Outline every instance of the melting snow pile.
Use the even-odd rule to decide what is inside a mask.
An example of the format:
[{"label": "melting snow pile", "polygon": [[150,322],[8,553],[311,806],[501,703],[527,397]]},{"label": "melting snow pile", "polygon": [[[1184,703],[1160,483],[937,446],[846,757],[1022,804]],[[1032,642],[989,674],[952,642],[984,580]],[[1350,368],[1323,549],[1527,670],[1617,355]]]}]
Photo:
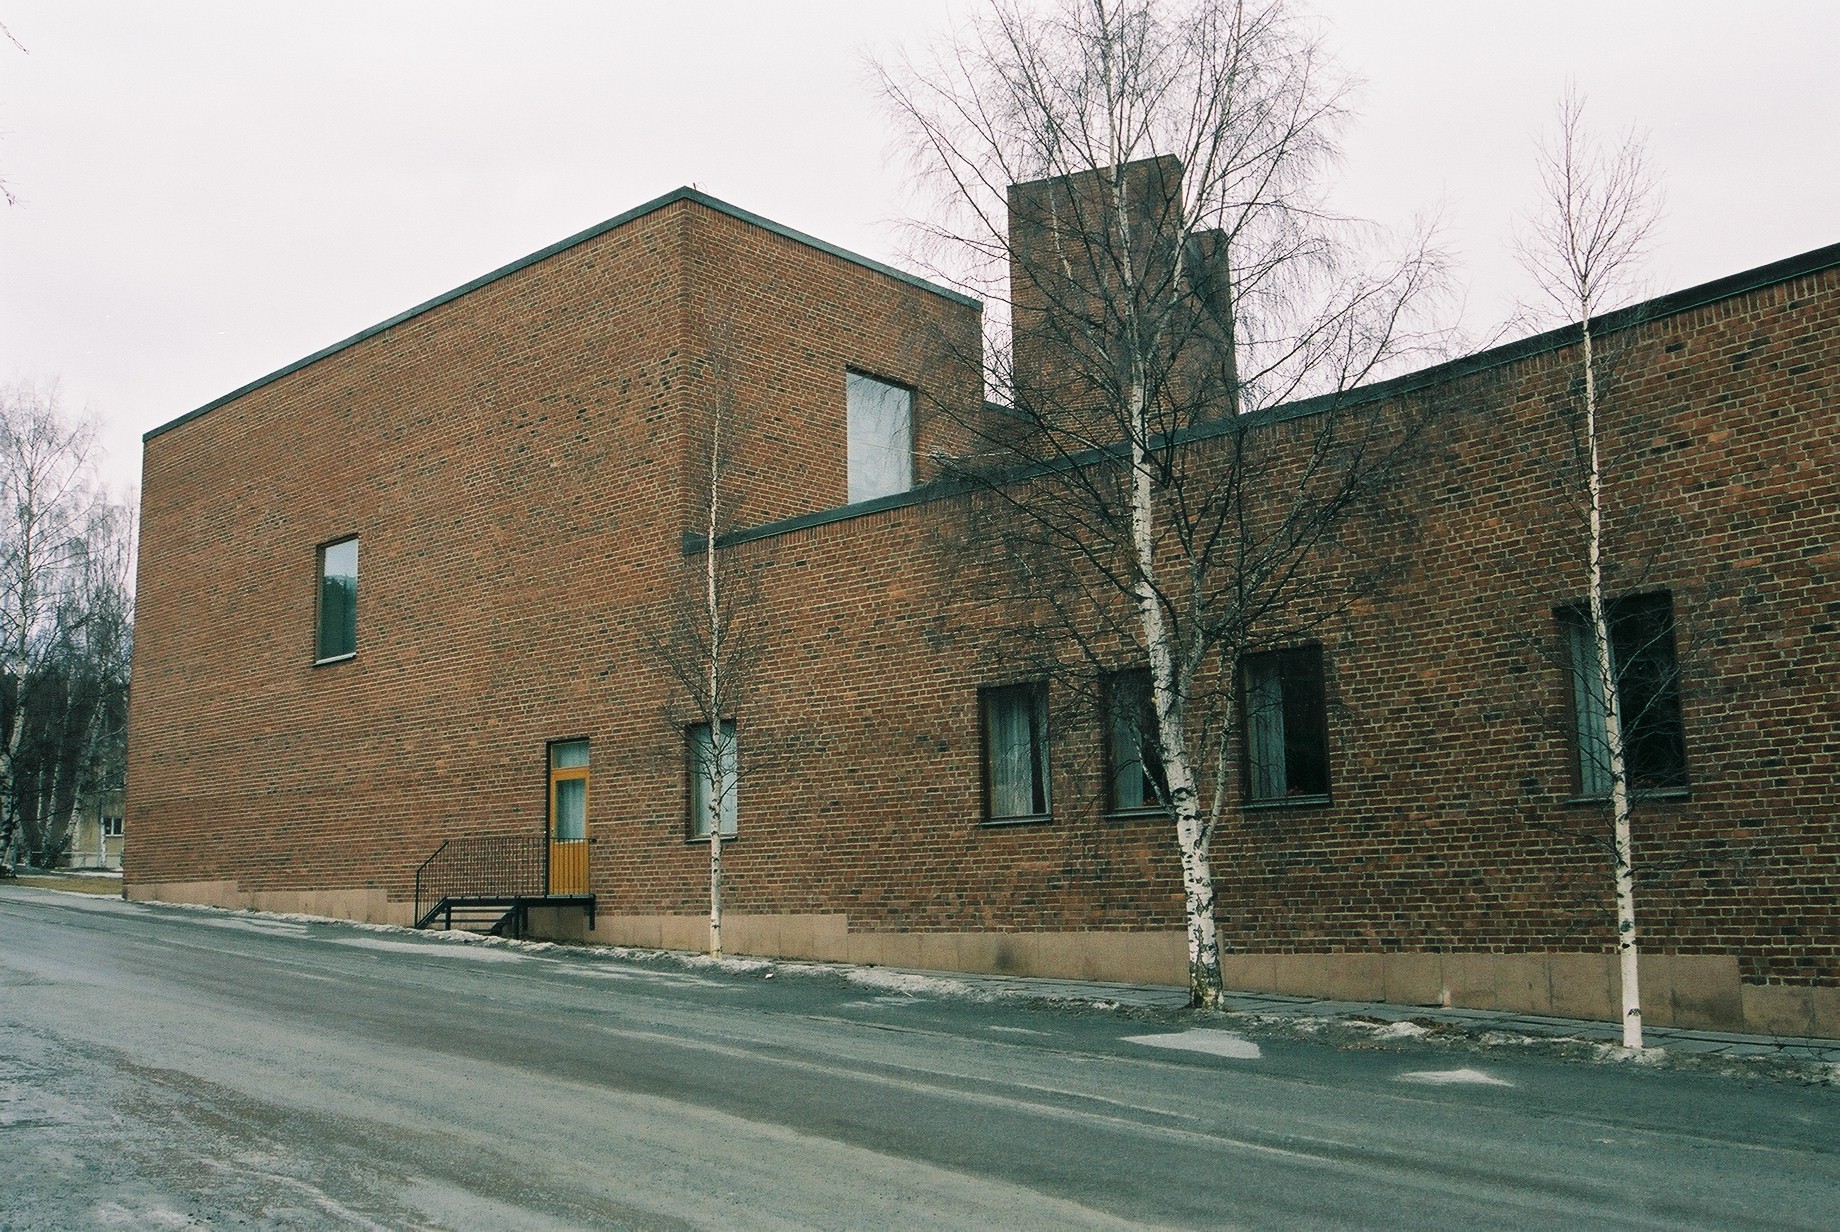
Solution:
[{"label": "melting snow pile", "polygon": [[1197,1052],[1234,1059],[1257,1060],[1262,1055],[1257,1044],[1234,1033],[1215,1029],[1195,1029],[1179,1033],[1125,1037],[1125,1041],[1150,1046],[1176,1050]]},{"label": "melting snow pile", "polygon": [[1399,1081],[1431,1085],[1472,1085],[1513,1086],[1513,1083],[1478,1070],[1465,1068],[1445,1071],[1422,1071],[1410,1072],[1399,1075]]}]

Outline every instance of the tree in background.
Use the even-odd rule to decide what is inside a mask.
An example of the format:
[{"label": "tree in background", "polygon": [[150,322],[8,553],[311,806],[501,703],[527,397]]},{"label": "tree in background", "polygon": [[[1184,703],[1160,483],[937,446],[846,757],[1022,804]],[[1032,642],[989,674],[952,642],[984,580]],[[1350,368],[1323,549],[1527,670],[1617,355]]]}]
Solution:
[{"label": "tree in background", "polygon": [[119,784],[125,752],[126,699],[132,631],[132,511],[107,499],[97,484],[92,464],[94,428],[88,420],[71,418],[60,407],[56,390],[20,383],[0,390],[0,853],[17,852],[44,866],[66,854],[74,812],[100,790]]},{"label": "tree in background", "polygon": [[[9,206],[17,203],[17,198],[4,178],[0,176],[0,201]],[[27,51],[24,45],[8,30],[4,24],[0,22],[0,37],[22,53]]]},{"label": "tree in background", "polygon": [[928,61],[883,69],[882,85],[943,210],[919,230],[935,271],[985,298],[989,319],[1011,330],[986,340],[987,386],[1003,408],[967,422],[978,450],[964,471],[1007,509],[1003,553],[1029,571],[1049,643],[1076,648],[1076,672],[1114,671],[1113,708],[1140,767],[1138,791],[1171,819],[1182,865],[1191,1000],[1216,1005],[1222,985],[1211,844],[1233,795],[1242,727],[1251,733],[1244,796],[1279,801],[1323,789],[1285,726],[1309,722],[1295,643],[1360,594],[1357,526],[1380,513],[1411,436],[1389,415],[1347,405],[1343,392],[1425,348],[1433,338],[1415,327],[1421,305],[1440,283],[1440,262],[1422,239],[1389,260],[1371,260],[1373,232],[1331,217],[1319,196],[1345,114],[1343,90],[1312,31],[1281,2],[1074,0],[1034,7],[999,0]]},{"label": "tree in background", "polygon": [[1631,135],[1615,148],[1600,148],[1584,129],[1582,97],[1569,90],[1560,103],[1556,132],[1539,154],[1542,201],[1520,242],[1520,257],[1546,297],[1580,330],[1578,414],[1574,419],[1571,488],[1578,500],[1586,569],[1586,595],[1578,617],[1573,664],[1587,792],[1602,790],[1609,800],[1612,867],[1625,1048],[1643,1046],[1631,815],[1631,736],[1664,716],[1625,712],[1633,695],[1644,710],[1674,696],[1671,690],[1632,678],[1662,657],[1646,652],[1654,638],[1671,637],[1671,622],[1642,621],[1634,611],[1620,617],[1606,585],[1606,511],[1604,499],[1603,416],[1604,363],[1594,319],[1632,294],[1632,283],[1659,212],[1659,193],[1643,142]]}]

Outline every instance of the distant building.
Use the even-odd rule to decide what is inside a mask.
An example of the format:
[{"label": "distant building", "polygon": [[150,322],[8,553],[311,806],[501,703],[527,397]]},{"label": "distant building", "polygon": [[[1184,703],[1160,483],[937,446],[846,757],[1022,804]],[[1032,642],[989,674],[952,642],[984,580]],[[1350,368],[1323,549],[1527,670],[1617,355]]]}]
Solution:
[{"label": "distant building", "polygon": [[[741,780],[727,867],[731,951],[933,968],[1184,983],[1185,959],[1175,842],[1105,722],[996,649],[1017,595],[985,591],[954,545],[977,498],[931,486],[963,435],[932,406],[981,406],[978,303],[684,188],[461,287],[157,428],[146,437],[129,767],[128,896],[411,922],[418,868],[485,835],[516,842],[545,891],[593,902],[593,918],[535,907],[531,928],[607,942],[697,949],[704,941],[708,857],[693,823],[690,764],[707,741],[653,652],[695,555],[698,407],[718,371],[738,401],[737,532],[722,542],[753,578],[760,651],[737,722]],[[1370,402],[1435,396],[1453,408],[1407,486],[1415,533],[1396,545],[1401,582],[1299,643],[1239,664],[1259,707],[1216,856],[1230,987],[1615,1017],[1606,857],[1575,834],[1602,790],[1583,745],[1595,700],[1540,645],[1564,646],[1583,583],[1576,540],[1537,461],[1558,444],[1576,334],[1559,330],[1371,389]],[[1653,667],[1637,752],[1641,865],[1649,1022],[1840,1035],[1840,245],[1655,300],[1629,318],[1641,436],[1611,428],[1611,483],[1641,489],[1656,518],[1618,531],[1646,571],[1620,602],[1631,655]]]}]

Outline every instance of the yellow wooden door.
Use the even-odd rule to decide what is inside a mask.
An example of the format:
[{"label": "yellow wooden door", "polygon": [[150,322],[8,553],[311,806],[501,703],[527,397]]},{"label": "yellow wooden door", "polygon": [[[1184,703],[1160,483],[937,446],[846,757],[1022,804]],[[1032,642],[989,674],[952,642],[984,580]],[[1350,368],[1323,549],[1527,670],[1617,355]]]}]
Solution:
[{"label": "yellow wooden door", "polygon": [[589,771],[587,741],[552,744],[549,813],[549,895],[583,895],[590,892],[587,829]]}]

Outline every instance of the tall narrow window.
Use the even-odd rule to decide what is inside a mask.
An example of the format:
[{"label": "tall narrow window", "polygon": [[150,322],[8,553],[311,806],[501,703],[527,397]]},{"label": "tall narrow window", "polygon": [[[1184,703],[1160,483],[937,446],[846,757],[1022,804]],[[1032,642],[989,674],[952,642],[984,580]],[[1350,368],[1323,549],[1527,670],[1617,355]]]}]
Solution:
[{"label": "tall narrow window", "polygon": [[1139,668],[1112,673],[1102,681],[1102,697],[1106,723],[1109,809],[1123,811],[1159,807],[1167,796],[1156,718],[1152,701],[1150,672]]},{"label": "tall narrow window", "polygon": [[556,843],[578,842],[585,839],[589,774],[589,743],[585,741],[554,742],[550,748],[551,817],[551,840]]},{"label": "tall narrow window", "polygon": [[1328,793],[1328,753],[1321,648],[1311,646],[1245,655],[1241,663],[1248,800],[1257,803],[1327,797]]},{"label": "tall narrow window", "polygon": [[[1680,789],[1687,785],[1684,731],[1679,700],[1671,595],[1664,592],[1623,597],[1608,604],[1612,665],[1624,735],[1626,773],[1631,789],[1650,792]],[[1582,796],[1606,795],[1612,790],[1609,749],[1604,725],[1606,701],[1597,667],[1587,610],[1580,604],[1560,611],[1570,656],[1579,787]]]},{"label": "tall narrow window", "polygon": [[1046,735],[1046,688],[1042,681],[980,690],[983,739],[986,818],[993,821],[1044,818],[1049,812],[1049,780]]},{"label": "tall narrow window", "polygon": [[316,659],[323,662],[355,655],[357,627],[358,540],[354,537],[323,546],[319,551],[318,618]]},{"label": "tall narrow window", "polygon": [[717,791],[721,833],[725,838],[737,834],[738,802],[738,742],[734,720],[723,720],[719,726],[718,747],[712,748],[709,724],[693,724],[688,730],[691,811],[690,832],[693,837],[707,838],[709,834],[711,775],[712,762],[716,770],[714,785]]},{"label": "tall narrow window", "polygon": [[904,388],[854,372],[845,374],[848,426],[848,502],[855,503],[909,490],[913,485],[913,434],[912,393]]}]

